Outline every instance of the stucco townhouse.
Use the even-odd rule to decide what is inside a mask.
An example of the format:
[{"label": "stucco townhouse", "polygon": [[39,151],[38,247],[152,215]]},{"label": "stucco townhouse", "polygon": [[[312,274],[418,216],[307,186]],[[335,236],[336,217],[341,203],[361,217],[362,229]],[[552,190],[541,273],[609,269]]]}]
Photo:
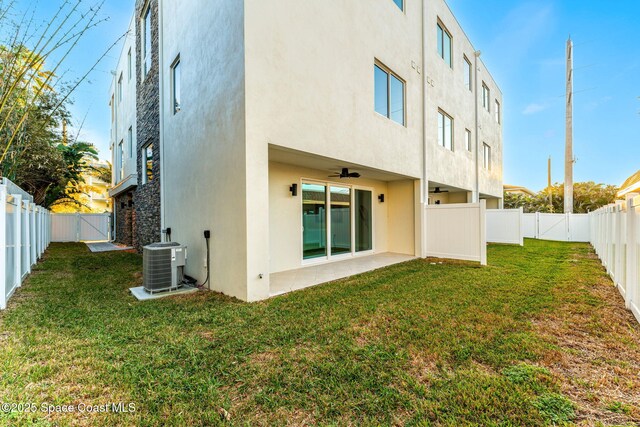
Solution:
[{"label": "stucco townhouse", "polygon": [[[116,240],[138,247],[168,238],[189,246],[186,272],[214,290],[252,302],[276,294],[274,284],[282,273],[345,260],[384,254],[421,257],[425,252],[424,205],[486,201],[488,207],[502,207],[502,93],[444,1],[394,0],[346,1],[253,0],[223,1],[138,0],[114,76],[110,99],[112,111],[113,189]],[[208,276],[205,230],[210,232]]]}]

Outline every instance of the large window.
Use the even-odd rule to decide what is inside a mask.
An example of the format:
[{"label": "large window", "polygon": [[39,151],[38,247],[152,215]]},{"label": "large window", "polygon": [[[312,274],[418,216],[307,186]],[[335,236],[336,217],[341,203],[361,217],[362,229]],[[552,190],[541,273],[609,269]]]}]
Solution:
[{"label": "large window", "polygon": [[171,67],[171,94],[173,109],[173,114],[175,114],[181,110],[181,76],[180,57],[178,56]]},{"label": "large window", "polygon": [[143,183],[147,183],[152,181],[154,177],[153,172],[153,163],[154,165],[153,156],[153,144],[149,144],[142,150],[144,172],[143,177]]},{"label": "large window", "polygon": [[445,62],[449,67],[452,67],[452,38],[450,34],[442,25],[443,24],[437,23],[437,45],[439,55]]},{"label": "large window", "polygon": [[131,158],[133,154],[133,134],[132,127],[129,127],[128,129],[127,140],[127,144],[129,156]]},{"label": "large window", "polygon": [[404,0],[393,0],[396,5],[397,5],[400,10],[404,10]]},{"label": "large window", "polygon": [[129,48],[127,58],[128,81],[130,81],[132,76],[132,55],[131,48]]},{"label": "large window", "polygon": [[471,131],[467,129],[465,129],[465,146],[466,150],[470,151],[472,150],[471,135]]},{"label": "large window", "polygon": [[124,177],[124,151],[123,153],[124,147],[124,141],[121,140],[118,145],[117,154],[117,171],[118,181],[122,180]]},{"label": "large window", "polygon": [[453,150],[453,119],[447,114],[441,110],[438,113],[438,142],[441,146],[450,150]]},{"label": "large window", "polygon": [[468,58],[465,56],[463,57],[464,61],[464,83],[466,88],[470,91],[472,91],[472,67],[471,63]]},{"label": "large window", "polygon": [[488,170],[491,168],[491,150],[490,146],[485,143],[483,143],[483,167]]},{"label": "large window", "polygon": [[122,86],[123,76],[121,72],[117,85],[117,92],[118,102],[119,104],[122,100]]},{"label": "large window", "polygon": [[151,67],[151,52],[152,48],[151,27],[151,13],[150,8],[149,5],[143,15],[142,23],[142,27],[144,30],[143,34],[142,47],[142,63],[143,77],[146,77]]},{"label": "large window", "polygon": [[374,73],[375,111],[384,116],[402,125],[405,125],[405,84],[403,80],[386,68],[380,65],[374,65]]},{"label": "large window", "polygon": [[498,124],[502,123],[501,122],[501,115],[500,104],[496,99],[495,101],[495,119]]},{"label": "large window", "polygon": [[490,111],[490,91],[486,84],[483,81],[482,86],[482,105],[485,110],[486,108],[486,111]]}]

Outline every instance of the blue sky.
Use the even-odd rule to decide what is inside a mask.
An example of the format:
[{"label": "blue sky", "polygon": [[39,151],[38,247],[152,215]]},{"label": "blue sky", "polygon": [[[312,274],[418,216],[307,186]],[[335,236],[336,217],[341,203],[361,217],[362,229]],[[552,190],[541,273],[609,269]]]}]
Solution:
[{"label": "blue sky", "polygon": [[[503,91],[504,182],[526,186],[536,191],[546,187],[546,167],[548,155],[553,159],[552,175],[554,183],[564,180],[565,46],[569,33],[574,41],[574,154],[577,159],[574,171],[574,181],[590,180],[618,185],[628,176],[640,168],[640,52],[640,0],[532,0],[528,1],[488,0],[448,0],[449,5],[476,48],[482,51],[482,58]],[[109,120],[108,97],[111,74],[120,51],[119,45],[109,55],[74,96],[75,102],[71,109],[78,124],[86,116],[81,138],[95,143],[101,151],[101,157],[108,159]],[[110,19],[84,38],[66,65],[71,73],[82,75],[108,46],[126,31],[133,8],[134,0],[106,0],[100,16]],[[38,2],[18,0],[17,9],[35,8],[43,19],[56,10],[60,0],[42,0]]]}]

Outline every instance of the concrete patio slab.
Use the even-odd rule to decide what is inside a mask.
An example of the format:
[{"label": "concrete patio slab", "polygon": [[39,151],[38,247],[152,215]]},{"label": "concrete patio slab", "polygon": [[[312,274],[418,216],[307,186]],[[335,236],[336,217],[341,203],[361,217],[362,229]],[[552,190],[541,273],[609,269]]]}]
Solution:
[{"label": "concrete patio slab", "polygon": [[393,253],[382,253],[373,255],[356,257],[345,260],[308,266],[297,269],[270,274],[270,296],[275,296],[343,278],[415,259],[415,256]]},{"label": "concrete patio slab", "polygon": [[144,290],[143,286],[138,287],[130,288],[131,294],[135,297],[140,301],[143,301],[156,299],[171,296],[187,294],[199,291],[194,287],[184,286],[176,290],[172,291],[168,291],[151,294]]}]

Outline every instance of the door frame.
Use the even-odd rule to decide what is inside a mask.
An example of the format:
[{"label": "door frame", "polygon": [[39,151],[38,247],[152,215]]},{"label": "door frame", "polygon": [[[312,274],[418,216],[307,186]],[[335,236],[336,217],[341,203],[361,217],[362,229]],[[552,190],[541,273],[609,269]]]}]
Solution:
[{"label": "door frame", "polygon": [[[374,254],[376,249],[376,230],[375,188],[368,186],[346,183],[338,181],[322,180],[315,178],[311,178],[301,177],[299,181],[300,195],[300,203],[298,214],[301,218],[300,231],[301,266],[305,266],[329,263]],[[308,259],[304,259],[304,231],[302,221],[302,207],[304,203],[304,199],[302,195],[302,184],[315,184],[325,186],[326,226],[327,255]],[[338,187],[349,188],[350,192],[350,215],[351,251],[347,253],[336,255],[331,254],[331,211],[330,207],[331,199],[331,186]],[[372,245],[372,249],[365,251],[355,251],[355,196],[355,190],[362,190],[371,192],[371,209]]]}]

